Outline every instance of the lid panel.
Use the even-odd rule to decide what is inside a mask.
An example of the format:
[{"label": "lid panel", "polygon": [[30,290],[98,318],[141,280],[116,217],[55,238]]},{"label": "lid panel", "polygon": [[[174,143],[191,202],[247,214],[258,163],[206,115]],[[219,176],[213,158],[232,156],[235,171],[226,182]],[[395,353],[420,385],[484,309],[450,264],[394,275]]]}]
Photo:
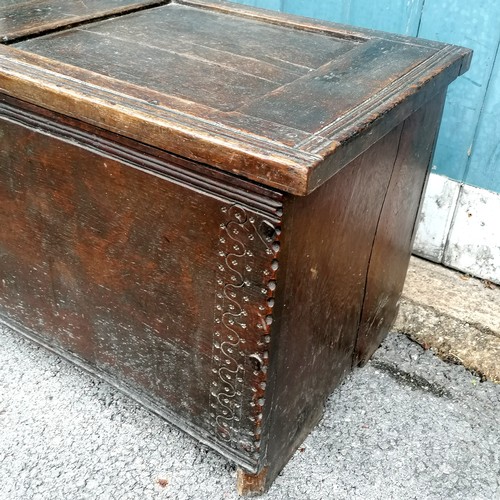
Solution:
[{"label": "lid panel", "polygon": [[386,40],[374,40],[357,46],[350,51],[290,84],[279,88],[241,108],[241,112],[250,115],[294,127],[313,134],[321,133],[322,129],[331,123],[333,117],[339,117],[351,111],[357,106],[373,96],[381,89],[386,87],[434,54],[435,50],[418,46],[404,45]]},{"label": "lid panel", "polygon": [[128,40],[104,36],[83,30],[77,30],[39,40],[31,52],[123,81],[137,85],[143,86],[161,93],[189,100],[221,110],[230,111],[238,107],[243,100],[248,101],[265,94],[281,85],[266,79],[254,76],[246,72],[217,65],[199,58],[189,57],[170,51]]},{"label": "lid panel", "polygon": [[171,50],[176,50],[177,45],[186,42],[191,46],[195,45],[211,48],[224,53],[242,56],[256,62],[265,61],[275,66],[287,69],[294,74],[305,74],[310,69],[315,69],[329,61],[339,53],[351,47],[354,41],[350,40],[342,40],[330,35],[295,30],[249,18],[228,15],[224,13],[177,4],[170,4],[165,6],[144,11],[118,19],[94,25],[92,30],[111,36],[130,37],[139,42],[143,42]]},{"label": "lid panel", "polygon": [[105,16],[123,13],[139,8],[159,4],[161,0],[89,0],[81,1],[59,0],[0,0],[0,36],[3,42],[60,28],[69,25]]},{"label": "lid panel", "polygon": [[314,69],[356,46],[355,42],[348,40],[337,40],[330,36],[283,29],[279,27],[256,21],[231,17],[223,14],[173,4],[166,7],[148,10],[16,44],[18,48],[120,80],[229,112],[234,111],[260,97],[296,80]]}]

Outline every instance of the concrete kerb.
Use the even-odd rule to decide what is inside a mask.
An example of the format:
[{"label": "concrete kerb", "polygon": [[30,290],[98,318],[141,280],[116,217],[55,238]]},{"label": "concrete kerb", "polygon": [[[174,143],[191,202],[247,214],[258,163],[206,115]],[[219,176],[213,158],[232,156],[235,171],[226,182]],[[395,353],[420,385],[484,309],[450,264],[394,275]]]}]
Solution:
[{"label": "concrete kerb", "polygon": [[500,383],[500,287],[485,281],[470,277],[436,264],[412,256],[412,258],[395,326],[396,330],[407,335],[427,349],[432,349],[442,358],[451,362],[461,364],[484,379]]}]

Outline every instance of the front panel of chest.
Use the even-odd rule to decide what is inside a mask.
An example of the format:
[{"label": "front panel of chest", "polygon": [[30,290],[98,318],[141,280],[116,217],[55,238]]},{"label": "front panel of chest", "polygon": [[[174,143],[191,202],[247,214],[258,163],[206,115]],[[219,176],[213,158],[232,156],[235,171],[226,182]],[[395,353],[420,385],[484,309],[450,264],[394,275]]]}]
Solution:
[{"label": "front panel of chest", "polygon": [[5,322],[112,381],[174,422],[251,470],[256,469],[260,451],[262,408],[264,404],[276,274],[278,265],[281,204],[276,195],[270,197],[229,185],[219,176],[215,178],[159,162],[109,144],[106,153],[93,145],[90,135],[53,125],[28,114],[9,112],[0,119],[0,314]]}]

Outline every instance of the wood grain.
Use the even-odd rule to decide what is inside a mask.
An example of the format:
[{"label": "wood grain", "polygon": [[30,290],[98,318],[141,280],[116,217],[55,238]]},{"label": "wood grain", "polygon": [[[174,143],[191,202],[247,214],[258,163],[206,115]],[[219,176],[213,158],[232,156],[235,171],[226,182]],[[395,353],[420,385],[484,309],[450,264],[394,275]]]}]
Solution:
[{"label": "wood grain", "polygon": [[3,0],[0,4],[0,37],[3,43],[10,43],[18,39],[60,29],[72,25],[79,24],[93,20],[126,13],[166,2],[158,0],[91,0],[79,1],[57,0]]},{"label": "wood grain", "polygon": [[351,369],[352,357],[364,299],[365,281],[378,220],[397,154],[401,127],[397,127],[382,140],[338,173],[333,180],[305,198],[294,197],[285,200],[284,207],[281,266],[285,276],[276,298],[275,324],[278,331],[273,335],[271,346],[273,400],[267,408],[266,421],[268,425],[268,454],[264,463],[268,468],[268,481],[271,482],[322,415],[326,397]]},{"label": "wood grain", "polygon": [[[274,292],[266,284],[274,278],[274,227],[279,225],[280,204],[275,195],[264,198],[248,184],[238,198],[225,188],[223,197],[212,186],[221,182],[192,172],[189,185],[164,163],[164,175],[147,173],[138,157],[130,150],[128,161],[114,159],[75,140],[69,142],[42,131],[45,124],[39,120],[36,128],[26,123],[28,114],[4,116],[0,123],[0,200],[0,315],[6,321],[60,352],[67,353],[140,397],[145,396],[202,440],[209,434],[215,447],[252,470],[257,466],[261,386],[265,381],[265,361],[257,368],[256,360],[266,360],[268,326],[265,320],[272,312],[268,303]],[[244,336],[247,327],[255,334]]]},{"label": "wood grain", "polygon": [[[371,302],[378,297],[372,288],[384,273],[375,264],[388,234],[396,240],[413,229],[414,211],[404,212],[405,225],[391,223],[394,212],[426,168],[416,168],[412,159],[425,150],[428,161],[441,107],[431,106],[407,120],[308,197],[281,196],[277,193],[142,146],[79,122],[3,97],[2,102],[0,193],[1,311],[2,318],[28,335],[89,368],[242,466],[245,489],[267,488],[305,436],[321,417],[324,400],[350,369],[360,322],[371,325]],[[370,331],[370,345],[388,330],[386,324]],[[401,265],[386,285],[402,286]],[[376,313],[391,315],[393,304],[385,304]],[[421,190],[411,198],[418,204]]]},{"label": "wood grain", "polygon": [[[293,194],[305,195],[315,189],[380,138],[364,132],[383,121],[385,125],[382,135],[397,125],[468,67],[470,52],[465,49],[362,30],[347,31],[345,27],[287,16],[273,17],[273,14],[224,3],[197,1],[174,3],[15,44],[16,48],[0,48],[0,89],[11,95],[137,140],[146,134],[151,145]],[[340,129],[335,125],[341,122],[350,124]]]},{"label": "wood grain", "polygon": [[424,189],[432,163],[432,157],[442,116],[445,96],[440,94],[405,121],[391,178],[380,215],[371,253],[360,325],[353,363],[362,364],[367,362],[391,329],[396,318],[413,245],[417,220],[424,193]]},{"label": "wood grain", "polygon": [[[417,214],[439,126],[446,86],[469,67],[471,53],[467,49],[262,11],[218,1],[179,0],[155,7],[143,1],[136,12],[121,16],[119,10],[136,4],[107,0],[79,12],[75,4],[47,3],[45,25],[23,4],[18,6],[34,35],[0,47],[0,316],[2,321],[109,382],[237,463],[240,493],[251,494],[265,491],[321,416],[325,400],[355,364],[366,361],[391,326],[404,280]],[[87,14],[104,18],[88,24]],[[50,24],[60,20],[66,12],[67,24]]]}]

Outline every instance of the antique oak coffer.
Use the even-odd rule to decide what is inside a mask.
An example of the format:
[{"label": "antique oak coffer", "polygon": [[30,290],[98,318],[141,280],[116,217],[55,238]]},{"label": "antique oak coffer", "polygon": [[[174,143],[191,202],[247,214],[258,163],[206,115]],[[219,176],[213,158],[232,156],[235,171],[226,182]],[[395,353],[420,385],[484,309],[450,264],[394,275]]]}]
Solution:
[{"label": "antique oak coffer", "polygon": [[[204,0],[68,2],[4,2],[0,52],[0,311],[3,322],[106,380],[238,464],[238,481],[241,494],[265,491],[322,414],[325,399],[353,367],[367,361],[390,328],[395,317],[409,259],[418,211],[428,174],[448,84],[468,68],[471,52],[458,47],[277,14],[221,2]],[[46,6],[33,14],[34,3]]]}]

